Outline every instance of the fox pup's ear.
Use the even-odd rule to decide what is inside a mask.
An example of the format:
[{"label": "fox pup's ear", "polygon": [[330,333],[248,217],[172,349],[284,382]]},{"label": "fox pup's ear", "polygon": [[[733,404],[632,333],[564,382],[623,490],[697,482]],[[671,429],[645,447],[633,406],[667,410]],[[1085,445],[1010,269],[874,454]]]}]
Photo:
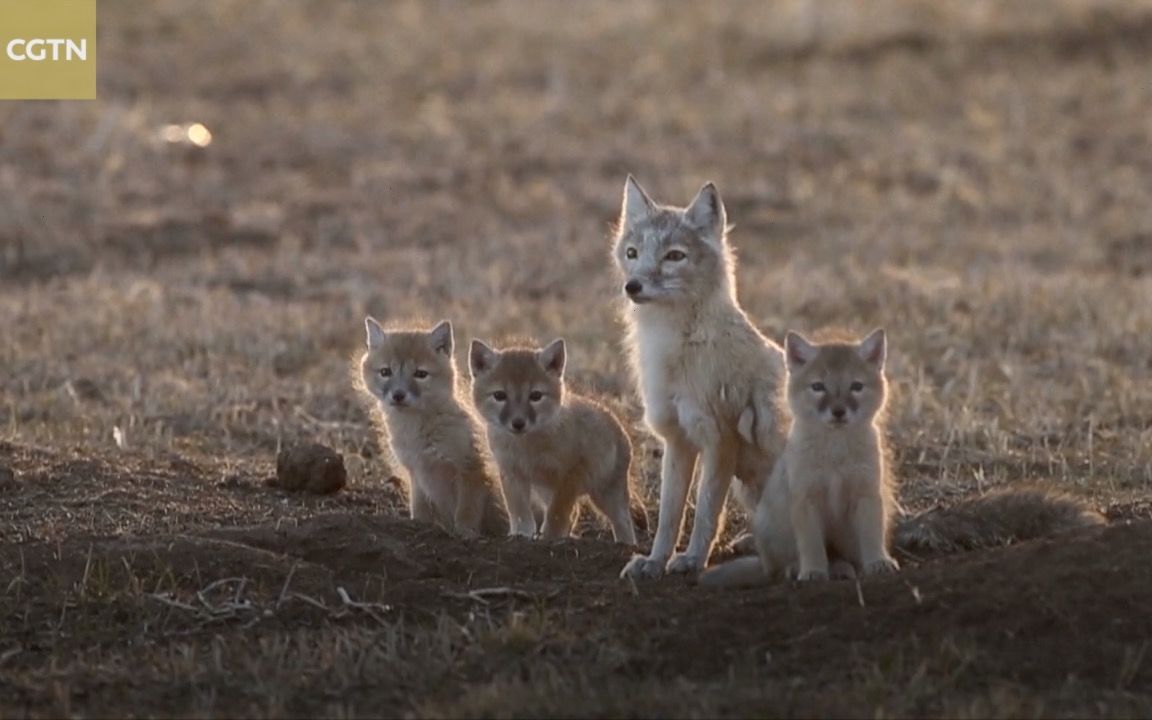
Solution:
[{"label": "fox pup's ear", "polygon": [[566,359],[566,354],[565,341],[562,339],[557,339],[537,353],[538,360],[545,371],[556,376],[562,376],[564,370]]},{"label": "fox pup's ear", "polygon": [[858,347],[858,352],[865,361],[875,366],[879,369],[883,369],[886,357],[886,336],[883,328],[877,328],[861,341]]},{"label": "fox pup's ear", "polygon": [[654,208],[654,203],[633,177],[630,173],[626,180],[621,217],[621,227],[626,228],[636,224],[650,215]]},{"label": "fox pup's ear", "polygon": [[428,336],[430,344],[433,350],[448,356],[452,355],[454,345],[453,332],[450,321],[444,320],[437,325],[429,332]]},{"label": "fox pup's ear", "polygon": [[786,334],[785,341],[785,352],[788,366],[791,370],[805,365],[815,357],[817,350],[811,343],[798,333],[790,331]]},{"label": "fox pup's ear", "polygon": [[713,182],[708,182],[703,186],[685,212],[685,220],[692,227],[703,233],[706,239],[718,244],[723,240],[726,224],[726,212],[719,193]]},{"label": "fox pup's ear", "polygon": [[385,337],[385,332],[380,323],[371,316],[365,317],[366,337],[366,341],[368,349],[377,349],[383,345]]},{"label": "fox pup's ear", "polygon": [[498,356],[494,350],[483,342],[477,339],[473,339],[470,346],[469,361],[470,370],[473,377],[477,377],[491,370],[497,362]]}]

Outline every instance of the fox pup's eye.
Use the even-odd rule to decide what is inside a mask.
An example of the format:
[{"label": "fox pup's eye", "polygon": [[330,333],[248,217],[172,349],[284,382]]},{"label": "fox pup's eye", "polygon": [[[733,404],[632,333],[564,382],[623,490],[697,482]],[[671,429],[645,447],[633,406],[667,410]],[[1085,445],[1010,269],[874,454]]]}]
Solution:
[{"label": "fox pup's eye", "polygon": [[492,394],[493,399],[499,402],[505,402],[507,399],[507,393],[503,391],[497,391]]},{"label": "fox pup's eye", "polygon": [[626,248],[626,259],[637,259],[638,255],[637,249],[633,247]]},{"label": "fox pup's eye", "polygon": [[529,400],[532,402],[538,402],[543,399],[543,393],[539,391],[532,391],[529,395]]},{"label": "fox pup's eye", "polygon": [[853,382],[850,386],[850,391],[853,392],[858,393],[863,390],[864,386],[861,382]]},{"label": "fox pup's eye", "polygon": [[417,369],[413,374],[416,379],[426,379],[429,375],[428,371],[421,369]]},{"label": "fox pup's eye", "polygon": [[810,387],[813,392],[822,393],[826,391],[826,386],[821,382],[812,383]]},{"label": "fox pup's eye", "polygon": [[380,375],[385,378],[390,378],[392,375],[392,370],[388,367],[384,367],[379,370]]},{"label": "fox pup's eye", "polygon": [[679,250],[672,250],[667,253],[664,258],[667,261],[674,262],[678,262],[682,261],[686,258],[686,254]]}]

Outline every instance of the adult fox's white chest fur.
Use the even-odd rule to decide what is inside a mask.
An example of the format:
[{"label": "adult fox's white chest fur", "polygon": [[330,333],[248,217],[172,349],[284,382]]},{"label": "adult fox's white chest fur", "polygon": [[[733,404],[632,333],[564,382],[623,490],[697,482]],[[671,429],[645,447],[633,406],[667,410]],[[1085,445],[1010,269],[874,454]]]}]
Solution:
[{"label": "adult fox's white chest fur", "polygon": [[[740,479],[740,498],[752,508],[782,446],[783,428],[777,397],[784,374],[783,351],[757,331],[739,306],[735,294],[732,257],[726,236],[726,215],[718,191],[707,183],[686,209],[656,205],[631,177],[627,179],[614,257],[625,279],[631,360],[644,404],[646,424],[664,441],[658,526],[650,555],[633,557],[622,573],[632,577],[658,577],[664,572],[696,572],[706,565],[723,518],[722,513],[732,477]],[[699,461],[700,467],[695,519],[686,552],[675,555],[693,472]]]}]

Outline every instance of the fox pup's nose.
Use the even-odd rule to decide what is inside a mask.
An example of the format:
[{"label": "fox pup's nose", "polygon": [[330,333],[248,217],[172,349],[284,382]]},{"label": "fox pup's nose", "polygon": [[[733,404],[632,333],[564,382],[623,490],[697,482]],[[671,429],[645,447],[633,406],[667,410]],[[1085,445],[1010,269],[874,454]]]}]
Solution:
[{"label": "fox pup's nose", "polygon": [[638,295],[643,289],[642,284],[638,281],[633,279],[627,281],[624,287],[625,292],[630,296]]},{"label": "fox pup's nose", "polygon": [[524,419],[520,418],[516,418],[511,421],[510,425],[515,432],[519,432],[524,430],[526,423]]},{"label": "fox pup's nose", "polygon": [[406,398],[406,393],[402,390],[394,390],[391,396],[394,402],[403,402]]},{"label": "fox pup's nose", "polygon": [[846,414],[846,408],[837,406],[833,408],[831,412],[834,418],[838,420],[843,420]]}]

